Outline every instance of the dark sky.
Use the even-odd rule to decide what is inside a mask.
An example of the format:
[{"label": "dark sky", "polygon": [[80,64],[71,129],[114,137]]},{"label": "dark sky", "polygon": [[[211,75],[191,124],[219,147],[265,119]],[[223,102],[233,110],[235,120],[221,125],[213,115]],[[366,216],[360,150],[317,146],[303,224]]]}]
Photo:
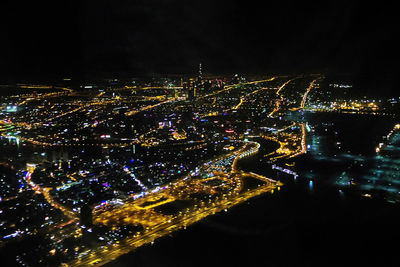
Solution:
[{"label": "dark sky", "polygon": [[60,0],[56,1],[11,1],[0,8],[2,31],[0,56],[1,78],[33,78],[42,79],[72,75],[78,76],[127,75],[131,77],[145,74],[192,73],[197,70],[198,63],[202,62],[205,71],[212,73],[251,73],[332,72],[336,73],[389,76],[397,75],[395,69],[398,43],[394,43],[398,33],[396,7],[386,4],[345,1],[321,1],[311,4],[304,1],[233,1],[123,0]]}]

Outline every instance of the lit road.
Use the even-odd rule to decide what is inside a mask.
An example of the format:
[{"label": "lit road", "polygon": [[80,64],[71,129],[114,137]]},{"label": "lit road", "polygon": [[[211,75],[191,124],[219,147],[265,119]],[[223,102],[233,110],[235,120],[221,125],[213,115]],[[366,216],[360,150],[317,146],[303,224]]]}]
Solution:
[{"label": "lit road", "polygon": [[[32,89],[59,89],[55,93],[48,91],[13,98],[4,105],[3,117],[0,121],[0,136],[12,149],[31,150],[35,156],[25,159],[39,165],[23,163],[17,173],[23,183],[29,185],[20,188],[19,193],[36,193],[47,217],[44,223],[33,229],[47,239],[52,247],[37,255],[43,262],[64,260],[68,266],[101,266],[141,246],[152,243],[159,238],[173,233],[216,213],[221,212],[261,194],[270,193],[280,189],[283,183],[255,173],[242,171],[239,164],[249,162],[242,159],[263,151],[260,144],[272,144],[262,138],[275,142],[271,153],[256,158],[267,165],[263,166],[298,177],[293,167],[297,161],[292,159],[307,152],[307,123],[295,119],[304,111],[319,107],[314,101],[319,95],[315,94],[320,76],[267,76],[255,81],[224,85],[222,90],[219,80],[196,80],[191,78],[186,92],[179,86],[103,88],[96,85],[91,90],[75,92],[67,88],[43,87],[32,87]],[[79,206],[97,201],[90,209],[92,228],[80,221]],[[342,109],[364,108],[362,103],[338,102],[330,105]],[[141,82],[128,85],[148,85],[165,83]],[[11,157],[0,165],[10,167],[8,162],[15,163]],[[3,198],[11,204],[16,197]],[[173,80],[169,85],[179,85],[179,80]],[[377,153],[385,146],[382,142],[377,149]],[[19,238],[17,231],[8,236]],[[17,102],[26,106],[16,107]],[[51,155],[48,151],[56,151],[55,155]],[[286,114],[289,110],[298,112]],[[68,152],[66,161],[64,151]]]},{"label": "lit road", "polygon": [[279,98],[276,103],[276,108],[268,115],[271,117],[277,112],[280,110],[280,104],[283,99],[284,98],[280,95],[281,89],[282,91],[285,87],[286,86],[295,79],[297,79],[295,78],[293,79],[291,79],[287,81],[279,87],[276,93],[277,97],[279,97]]},{"label": "lit road", "polygon": [[[236,87],[237,86],[239,86],[239,84],[234,84],[236,85],[230,85],[225,87],[225,88],[215,92],[198,97],[198,99],[206,98],[207,97],[214,96],[223,92],[228,91]],[[279,77],[272,77],[272,78],[264,80],[261,80],[249,82],[241,84],[242,85],[246,85],[255,84],[263,82],[267,82],[275,80],[275,79]]]},{"label": "lit road", "polygon": [[[268,88],[261,88],[255,90],[240,97],[239,103],[236,105],[230,108],[224,110],[220,112],[209,112],[200,116],[200,118],[215,116],[221,115],[222,113],[227,112],[233,110],[237,110],[247,101],[246,97],[251,96],[249,95],[255,94],[263,90],[265,90]],[[221,90],[202,96],[198,97],[198,99],[200,99],[208,97],[217,95],[223,92],[226,92],[235,88],[239,85],[237,84],[235,85],[230,85]],[[255,84],[257,84],[265,82],[269,82],[274,80],[278,78],[279,77],[273,77],[269,79],[254,81],[241,84],[240,85],[241,86]],[[213,104],[215,104],[216,100],[216,98],[213,99]]]},{"label": "lit road", "polygon": [[149,110],[164,104],[171,103],[177,100],[174,98],[152,105],[150,105],[140,108],[142,109],[134,110],[130,111],[125,113],[126,116],[131,116],[143,111]]},{"label": "lit road", "polygon": [[306,90],[306,91],[303,95],[300,105],[300,107],[296,108],[291,109],[294,111],[299,110],[301,109],[302,111],[304,108],[307,97],[312,88],[314,88],[315,84],[318,80],[319,79],[316,79],[312,81],[309,86]]},{"label": "lit road", "polygon": [[235,110],[239,109],[243,104],[244,103],[246,102],[246,97],[247,97],[253,94],[259,93],[259,92],[268,89],[266,88],[261,88],[259,89],[258,89],[245,95],[240,98],[240,102],[234,107],[231,109]]},{"label": "lit road", "polygon": [[273,192],[273,190],[278,188],[283,184],[279,183],[273,184],[269,184],[240,194],[240,196],[233,196],[229,195],[218,200],[211,204],[192,209],[183,214],[156,226],[140,235],[125,239],[119,243],[96,249],[87,255],[78,259],[68,264],[68,266],[87,266],[95,263],[94,265],[99,266],[114,260],[120,256],[129,252],[145,244],[151,243],[158,238],[169,234],[175,231],[186,227],[208,216],[224,210],[241,203],[255,196],[268,192]]},{"label": "lit road", "polygon": [[78,220],[78,218],[76,214],[72,211],[61,205],[54,200],[50,193],[51,189],[53,188],[42,188],[31,180],[31,176],[34,171],[36,167],[34,164],[27,164],[27,168],[28,170],[25,176],[25,180],[27,184],[31,186],[31,187],[35,192],[39,194],[43,194],[44,197],[49,204],[55,208],[61,210],[64,214],[66,216],[70,219],[74,220]]},{"label": "lit road", "polygon": [[[269,157],[271,161],[284,158],[291,158],[296,157],[307,152],[306,137],[306,123],[299,123],[298,127],[299,126],[302,132],[298,134],[290,132],[288,133],[289,129],[294,127],[293,123],[292,125],[284,128],[279,131],[274,135],[262,135],[263,138],[279,143],[279,147],[276,151],[264,156]],[[309,93],[314,88],[316,83],[320,78],[316,78],[310,83],[302,97],[299,107],[291,109],[294,111],[299,110],[303,110]],[[284,88],[285,86],[296,78],[294,78],[286,82],[280,87],[276,93],[280,98],[277,102],[276,108],[268,115],[271,116],[275,114],[280,108],[280,103],[283,99],[280,93]],[[294,147],[293,144],[297,144]]]},{"label": "lit road", "polygon": [[[237,161],[241,158],[246,157],[258,152],[260,145],[255,142],[247,142],[238,150],[221,157],[214,159],[205,169],[206,174],[216,164],[220,164],[225,158],[232,158],[231,169],[229,173],[221,171],[216,176],[204,179],[186,177],[176,181],[171,185],[163,189],[147,195],[143,197],[126,203],[122,206],[102,212],[94,212],[94,223],[106,224],[110,226],[116,223],[119,224],[131,223],[143,225],[145,230],[118,242],[91,250],[88,254],[80,256],[75,260],[69,263],[68,266],[99,266],[109,262],[145,244],[152,243],[158,238],[172,233],[177,230],[185,228],[190,225],[201,220],[206,217],[230,208],[243,202],[255,196],[268,192],[273,193],[274,189],[279,189],[283,184],[279,182],[255,173],[246,173],[237,169]],[[155,208],[179,199],[186,200],[191,200],[192,204],[190,207],[173,215],[164,215],[156,211]],[[243,177],[258,179],[264,183],[255,189],[243,190]],[[225,193],[218,193],[213,185],[208,185],[206,182],[219,179],[226,182],[223,186]],[[196,192],[204,192],[211,195],[214,195],[213,199],[204,200],[194,199],[189,196]]]}]

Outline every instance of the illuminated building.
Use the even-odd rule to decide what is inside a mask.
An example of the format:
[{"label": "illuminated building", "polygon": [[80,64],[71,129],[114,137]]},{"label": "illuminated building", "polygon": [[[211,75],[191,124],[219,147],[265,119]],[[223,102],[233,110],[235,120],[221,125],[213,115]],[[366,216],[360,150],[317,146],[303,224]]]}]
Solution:
[{"label": "illuminated building", "polygon": [[193,78],[192,77],[189,81],[189,82],[184,83],[183,86],[184,89],[183,90],[187,92],[188,100],[192,100],[195,99],[197,95],[195,83]]}]

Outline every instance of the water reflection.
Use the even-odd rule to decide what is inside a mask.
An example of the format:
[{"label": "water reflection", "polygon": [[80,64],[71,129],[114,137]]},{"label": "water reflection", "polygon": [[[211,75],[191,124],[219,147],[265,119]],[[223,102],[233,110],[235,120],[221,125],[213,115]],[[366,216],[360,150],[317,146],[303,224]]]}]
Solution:
[{"label": "water reflection", "polygon": [[314,184],[312,180],[310,180],[309,183],[309,190],[312,191],[314,190]]},{"label": "water reflection", "polygon": [[[310,180],[309,185],[309,190],[313,190],[313,183],[312,179],[327,183],[344,188],[349,188],[360,190],[362,195],[366,193],[381,196],[388,200],[400,202],[400,131],[393,131],[393,127],[397,122],[390,117],[366,116],[355,116],[339,114],[318,114],[306,113],[302,116],[291,113],[287,118],[291,120],[306,122],[312,130],[307,132],[307,154],[300,157],[296,161],[296,170],[300,175]],[[392,134],[386,138],[387,133],[392,130]],[[380,145],[379,150],[375,150],[378,143]]]}]

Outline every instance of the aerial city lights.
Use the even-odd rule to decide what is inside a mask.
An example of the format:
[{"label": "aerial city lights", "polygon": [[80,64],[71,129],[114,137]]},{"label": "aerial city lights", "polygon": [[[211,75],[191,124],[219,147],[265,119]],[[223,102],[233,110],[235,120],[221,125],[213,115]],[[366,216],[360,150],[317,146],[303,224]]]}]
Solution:
[{"label": "aerial city lights", "polygon": [[[20,244],[20,249],[10,256],[22,265],[100,266],[146,244],[152,244],[159,238],[177,231],[216,213],[224,211],[262,194],[273,194],[285,186],[285,179],[297,180],[302,176],[307,179],[310,192],[319,186],[312,168],[305,170],[298,167],[298,159],[329,160],[334,161],[347,160],[352,162],[338,177],[335,183],[345,188],[358,186],[364,190],[377,187],[373,175],[363,177],[365,184],[353,177],[351,168],[368,160],[390,161],[389,153],[400,137],[400,125],[396,123],[392,130],[377,143],[375,154],[369,158],[342,151],[345,144],[337,131],[330,132],[333,124],[325,123],[315,124],[306,119],[308,115],[327,113],[394,117],[398,98],[376,99],[343,97],[337,90],[351,90],[351,85],[336,83],[324,84],[326,77],[320,74],[289,76],[213,76],[204,74],[201,65],[197,77],[175,77],[123,80],[114,79],[85,84],[73,89],[62,84],[71,80],[67,78],[57,85],[18,84],[15,94],[1,97],[0,102],[1,167],[13,172],[13,180],[0,175],[0,245]],[[335,154],[328,157],[324,153],[320,133],[333,135]],[[243,163],[252,161],[265,169],[266,173],[243,170]],[[37,237],[42,241],[33,248],[24,244],[26,239]],[[387,191],[398,195],[400,189],[389,184],[380,186]],[[372,170],[384,177],[383,170]],[[363,191],[363,195],[372,195]]]}]

